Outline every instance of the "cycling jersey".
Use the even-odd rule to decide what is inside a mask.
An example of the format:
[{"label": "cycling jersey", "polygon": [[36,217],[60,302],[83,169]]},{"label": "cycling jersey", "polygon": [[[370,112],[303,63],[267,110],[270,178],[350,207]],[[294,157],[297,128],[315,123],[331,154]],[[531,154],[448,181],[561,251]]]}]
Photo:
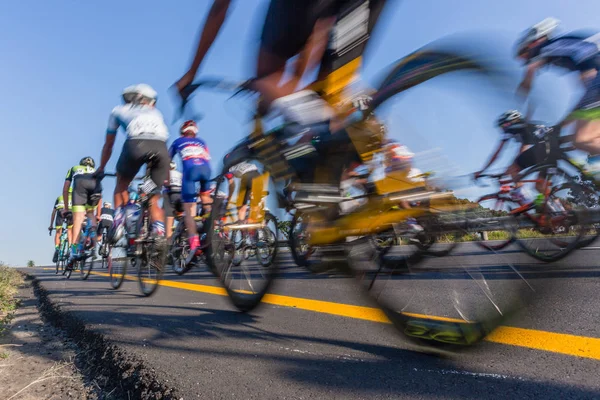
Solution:
[{"label": "cycling jersey", "polygon": [[168,185],[165,185],[164,188],[163,192],[166,193],[177,193],[181,192],[182,184],[182,173],[179,171],[175,170],[171,170],[169,173],[169,178]]},{"label": "cycling jersey", "polygon": [[[64,209],[65,204],[64,203],[64,198],[62,194],[59,196],[58,196],[55,202],[54,208],[57,210],[61,210]],[[72,205],[72,196],[69,192],[68,203],[69,209]]]},{"label": "cycling jersey", "polygon": [[126,132],[128,140],[139,139],[158,140],[166,142],[168,138],[168,130],[161,112],[152,106],[141,104],[127,104],[114,107],[110,116],[107,130],[107,134],[111,135],[115,135],[119,127],[123,128]]},{"label": "cycling jersey", "polygon": [[592,69],[600,69],[600,34],[591,35],[572,33],[550,40],[541,46],[536,56],[532,58],[530,62],[544,61],[544,63],[553,65],[573,71],[586,71]]},{"label": "cycling jersey", "polygon": [[73,167],[69,170],[65,179],[66,180],[70,182],[74,181],[75,177],[82,175],[90,175],[95,172],[95,168],[94,168],[87,166],[78,165]]},{"label": "cycling jersey", "polygon": [[255,165],[249,162],[244,161],[244,162],[239,163],[229,169],[229,173],[238,178],[240,178],[246,174],[247,174],[252,171],[258,171],[258,167]]},{"label": "cycling jersey", "polygon": [[534,145],[546,141],[548,135],[553,129],[549,127],[539,124],[521,123],[523,124],[516,124],[508,128],[504,128],[504,135],[502,140],[505,141],[513,139],[524,145]]},{"label": "cycling jersey", "polygon": [[188,167],[189,168],[195,165],[202,165],[208,163],[210,157],[208,149],[204,141],[196,137],[184,137],[182,136],[175,140],[170,147],[169,152],[170,157],[173,158],[178,153],[182,159],[184,172]]}]

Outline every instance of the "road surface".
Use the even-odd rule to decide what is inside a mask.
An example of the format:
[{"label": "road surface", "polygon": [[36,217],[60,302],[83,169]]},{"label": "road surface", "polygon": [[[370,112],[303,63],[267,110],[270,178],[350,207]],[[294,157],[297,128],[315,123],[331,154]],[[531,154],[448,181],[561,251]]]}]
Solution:
[{"label": "road surface", "polygon": [[[389,324],[369,316],[372,305],[357,291],[352,279],[340,276],[314,275],[294,266],[287,255],[282,255],[282,275],[273,289],[269,302],[250,314],[242,314],[236,311],[218,289],[218,282],[203,268],[196,268],[182,278],[169,272],[163,285],[152,298],[141,297],[135,280],[127,280],[118,291],[111,290],[107,278],[97,274],[82,282],[75,273],[69,281],[48,268],[37,268],[35,273],[53,300],[122,347],[156,369],[160,375],[186,399],[195,398],[379,399],[388,398],[414,399],[423,398],[562,398],[600,398],[600,288],[600,246],[581,250],[564,260],[551,265],[539,264],[513,248],[493,256],[465,244],[443,262],[448,265],[456,260],[473,265],[495,265],[498,257],[517,264],[535,288],[544,288],[523,311],[508,321],[485,341],[466,351],[447,357],[438,357],[417,352]],[[427,297],[444,302],[437,290],[431,290]]]}]

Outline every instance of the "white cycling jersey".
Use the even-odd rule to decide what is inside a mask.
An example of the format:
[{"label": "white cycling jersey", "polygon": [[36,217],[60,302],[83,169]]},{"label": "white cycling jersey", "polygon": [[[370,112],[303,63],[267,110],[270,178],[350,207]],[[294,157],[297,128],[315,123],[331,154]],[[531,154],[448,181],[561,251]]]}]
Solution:
[{"label": "white cycling jersey", "polygon": [[230,168],[229,172],[233,174],[235,177],[240,178],[244,175],[252,171],[257,171],[258,167],[255,165],[251,163],[244,161],[242,162],[237,164],[231,168]]},{"label": "white cycling jersey", "polygon": [[169,134],[162,113],[154,107],[142,104],[126,104],[115,107],[112,111],[110,116],[107,130],[107,134],[116,134],[119,127],[123,128],[126,132],[128,139],[143,139],[167,141]]}]

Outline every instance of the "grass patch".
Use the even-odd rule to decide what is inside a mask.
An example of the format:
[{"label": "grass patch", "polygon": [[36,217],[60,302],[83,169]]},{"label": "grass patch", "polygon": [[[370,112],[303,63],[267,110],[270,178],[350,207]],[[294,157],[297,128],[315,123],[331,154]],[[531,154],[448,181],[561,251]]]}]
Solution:
[{"label": "grass patch", "polygon": [[18,290],[18,286],[22,284],[23,278],[21,274],[16,269],[8,267],[4,265],[0,265],[0,334],[3,333],[14,316],[14,310],[18,307],[18,302],[14,297]]}]

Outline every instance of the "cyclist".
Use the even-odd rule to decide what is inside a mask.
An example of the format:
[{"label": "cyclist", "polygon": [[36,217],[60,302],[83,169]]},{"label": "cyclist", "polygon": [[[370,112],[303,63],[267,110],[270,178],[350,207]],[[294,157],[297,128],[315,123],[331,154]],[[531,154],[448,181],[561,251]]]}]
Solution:
[{"label": "cyclist", "polygon": [[101,200],[101,194],[102,190],[100,181],[96,179],[94,175],[95,169],[95,161],[90,157],[85,157],[80,160],[79,164],[69,169],[65,181],[63,189],[63,198],[68,198],[69,191],[72,189],[72,213],[68,201],[64,206],[62,211],[63,217],[67,218],[72,214],[73,219],[71,256],[68,263],[68,267],[72,267],[72,263],[80,257],[83,248],[79,243],[79,237],[85,217],[87,216],[90,220],[93,228],[90,233],[91,240],[95,245],[96,237],[96,220],[99,215],[94,215],[94,211]]},{"label": "cyclist", "polygon": [[[52,224],[54,221],[54,228],[56,229],[55,236],[55,251],[53,257],[53,262],[56,263],[58,259],[59,248],[60,244],[60,237],[62,233],[64,219],[62,215],[62,211],[64,208],[64,198],[62,194],[56,199],[51,216],[51,221],[48,229],[50,233],[53,229]],[[67,236],[68,244],[71,245],[72,239],[72,224],[68,225]],[[72,199],[71,195],[72,189],[70,186],[69,193],[68,202],[71,207],[72,204]]]},{"label": "cyclist", "polygon": [[234,177],[239,179],[239,185],[237,197],[238,219],[240,221],[245,221],[246,219],[248,209],[248,205],[252,191],[252,182],[256,177],[260,176],[257,165],[244,161],[232,167],[226,175],[229,182],[229,197],[230,199],[234,189],[233,182]]},{"label": "cyclist", "polygon": [[[476,179],[497,160],[507,142],[512,139],[520,143],[519,154],[505,172],[505,174],[511,176],[515,184],[515,190],[512,191],[511,195],[517,202],[525,204],[533,200],[528,198],[521,192],[522,184],[518,182],[520,172],[525,169],[543,162],[546,158],[546,147],[545,143],[553,129],[540,124],[528,123],[520,112],[516,110],[509,110],[501,115],[497,120],[496,125],[503,130],[504,134],[497,148],[493,153],[486,165],[479,171],[473,175]],[[535,186],[539,193],[543,193],[543,184],[539,179]]]},{"label": "cyclist", "polygon": [[173,231],[174,217],[175,211],[182,212],[181,196],[182,182],[182,173],[178,171],[176,163],[172,162],[170,164],[169,179],[164,183],[163,190],[163,208],[165,212],[166,220],[166,230],[167,242],[170,246]]},{"label": "cyclist", "polygon": [[577,71],[585,91],[584,95],[576,106],[558,126],[562,126],[575,122],[575,131],[574,146],[590,155],[587,170],[596,180],[600,179],[600,73],[600,34],[593,35],[576,33],[569,33],[562,35],[556,35],[556,31],[559,21],[553,18],[547,18],[526,31],[517,42],[516,47],[517,58],[526,61],[526,72],[523,80],[518,88],[518,92],[527,97],[531,89],[536,72],[542,67],[548,65],[556,66],[572,71]]},{"label": "cyclist", "polygon": [[114,218],[114,210],[110,202],[104,202],[100,211],[100,215],[98,227],[97,232],[98,238],[102,239],[102,234],[103,230],[108,231],[112,226]]},{"label": "cyclist", "polygon": [[[334,115],[324,101],[312,91],[306,90],[294,94],[304,73],[315,68],[321,63],[319,78],[323,84],[320,90],[329,96],[338,90],[332,88],[344,88],[356,78],[365,46],[387,0],[305,0],[301,2],[293,2],[286,0],[271,0],[262,31],[257,65],[255,87],[263,96],[262,108],[280,112],[289,121],[304,125],[328,121]],[[224,21],[231,2],[230,0],[214,0],[208,15],[190,68],[175,85],[184,99],[191,94],[185,89],[193,80],[205,56],[215,39]],[[299,54],[291,79],[282,84],[286,63]]]},{"label": "cyclist", "polygon": [[[121,127],[126,133],[127,137],[117,164],[117,180],[114,193],[114,201],[115,213],[113,227],[109,233],[110,239],[114,243],[123,235],[124,215],[123,207],[128,201],[128,186],[142,166],[152,160],[149,165],[151,178],[158,189],[168,177],[169,165],[169,159],[166,144],[169,134],[162,113],[155,108],[157,97],[156,91],[146,84],[138,84],[125,89],[122,94],[124,104],[115,107],[110,115],[105,142],[102,151],[101,161],[97,174],[101,176],[112,154],[117,131]],[[159,249],[166,250],[164,219],[163,209],[158,205],[159,195],[153,194],[150,198],[150,213],[153,235],[158,239]]]},{"label": "cyclist", "polygon": [[197,195],[198,191],[196,187],[197,182],[200,186],[199,191],[203,206],[203,213],[209,213],[212,202],[211,197],[211,189],[209,184],[211,171],[209,163],[210,157],[208,149],[204,141],[196,136],[198,132],[198,127],[194,121],[190,120],[183,123],[180,129],[180,137],[173,142],[169,150],[170,157],[173,158],[176,154],[180,156],[183,164],[181,196],[184,214],[184,221],[188,234],[190,250],[186,263],[190,264],[196,256],[196,252],[200,249],[200,241],[194,217],[196,216],[197,200]]}]

